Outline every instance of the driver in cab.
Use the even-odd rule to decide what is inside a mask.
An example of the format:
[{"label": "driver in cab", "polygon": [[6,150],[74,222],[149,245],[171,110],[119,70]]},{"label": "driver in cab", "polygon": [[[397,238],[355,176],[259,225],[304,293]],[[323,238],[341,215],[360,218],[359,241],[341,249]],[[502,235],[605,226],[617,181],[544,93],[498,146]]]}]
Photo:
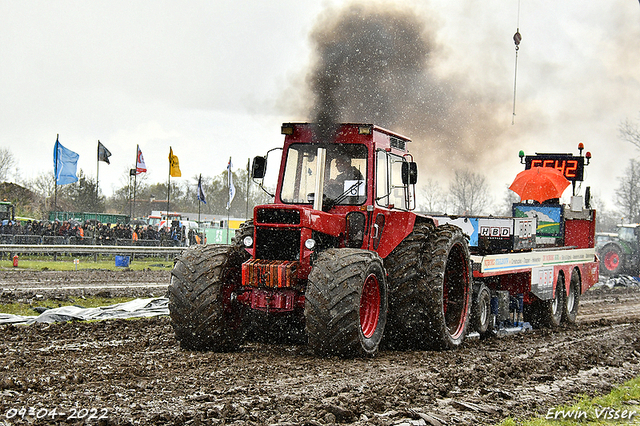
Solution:
[{"label": "driver in cab", "polygon": [[339,197],[345,190],[345,181],[363,180],[363,176],[357,167],[351,165],[351,159],[348,157],[338,157],[335,162],[335,166],[339,173],[336,177],[328,182],[327,189],[328,194],[326,194],[332,198]]}]

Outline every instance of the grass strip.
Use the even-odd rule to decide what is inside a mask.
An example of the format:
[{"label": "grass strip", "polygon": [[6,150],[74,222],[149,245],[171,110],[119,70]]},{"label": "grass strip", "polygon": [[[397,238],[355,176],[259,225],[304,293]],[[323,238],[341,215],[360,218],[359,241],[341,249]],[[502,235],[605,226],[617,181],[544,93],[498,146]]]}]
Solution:
[{"label": "grass strip", "polygon": [[[120,267],[116,266],[114,257],[108,258],[101,257],[95,262],[92,257],[68,257],[55,261],[45,258],[40,259],[20,258],[17,267],[13,267],[13,261],[6,260],[0,261],[0,269],[13,270],[35,270],[40,271],[44,270],[59,271],[92,270],[109,270],[113,271],[126,269],[133,270],[170,270],[173,266],[173,260],[167,261],[163,259],[151,258],[144,258],[132,260],[127,268]],[[77,264],[73,261],[77,259]]]},{"label": "grass strip", "polygon": [[575,404],[551,408],[540,418],[521,421],[511,418],[506,419],[498,425],[503,426],[551,426],[586,425],[610,425],[614,424],[625,425],[640,425],[640,376],[614,388],[608,395],[592,398],[585,396],[581,397]]}]

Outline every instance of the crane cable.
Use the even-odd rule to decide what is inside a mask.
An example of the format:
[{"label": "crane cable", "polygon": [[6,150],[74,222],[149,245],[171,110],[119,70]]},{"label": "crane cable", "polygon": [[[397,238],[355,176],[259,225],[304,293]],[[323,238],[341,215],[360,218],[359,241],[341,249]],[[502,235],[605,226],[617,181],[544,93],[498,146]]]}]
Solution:
[{"label": "crane cable", "polygon": [[519,31],[520,4],[520,0],[518,0],[517,28],[517,30],[513,37],[515,45],[515,65],[514,80],[513,103],[512,122],[512,126],[515,122],[515,118],[516,112],[515,114],[516,95],[517,71],[518,57],[519,45],[522,39],[522,37]]}]

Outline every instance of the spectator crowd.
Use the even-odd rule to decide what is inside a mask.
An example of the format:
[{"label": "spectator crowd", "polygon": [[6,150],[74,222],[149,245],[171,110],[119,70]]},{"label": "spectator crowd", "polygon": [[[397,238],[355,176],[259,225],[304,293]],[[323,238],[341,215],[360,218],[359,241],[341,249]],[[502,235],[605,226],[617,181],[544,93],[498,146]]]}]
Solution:
[{"label": "spectator crowd", "polygon": [[34,220],[20,221],[3,220],[0,227],[0,235],[55,237],[62,237],[68,240],[72,238],[76,241],[91,239],[93,244],[104,245],[116,244],[117,240],[129,240],[134,244],[139,241],[153,242],[158,241],[163,245],[183,246],[196,244],[200,244],[203,240],[202,235],[191,229],[187,232],[185,227],[181,225],[178,221],[174,221],[171,226],[167,226],[160,228],[150,225],[138,225],[101,223],[94,220],[89,220],[83,223],[74,220],[64,221],[38,221]]}]

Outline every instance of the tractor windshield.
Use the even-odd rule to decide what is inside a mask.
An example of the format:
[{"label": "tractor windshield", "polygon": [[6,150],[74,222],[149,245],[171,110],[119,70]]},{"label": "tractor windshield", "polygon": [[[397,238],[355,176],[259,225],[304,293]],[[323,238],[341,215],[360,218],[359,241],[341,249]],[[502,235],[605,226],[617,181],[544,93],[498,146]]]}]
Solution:
[{"label": "tractor windshield", "polygon": [[[347,205],[362,204],[366,201],[366,183],[367,149],[365,145],[357,144],[330,144],[323,146],[327,148],[325,164],[324,193],[326,198],[332,200],[334,204],[343,204]],[[313,203],[316,178],[316,158],[319,144],[292,144],[288,149],[282,185],[281,198],[284,203],[303,204]]]},{"label": "tractor windshield", "polygon": [[636,228],[634,227],[620,227],[618,230],[618,235],[619,239],[625,241],[629,242],[633,242],[637,240],[636,232]]}]

